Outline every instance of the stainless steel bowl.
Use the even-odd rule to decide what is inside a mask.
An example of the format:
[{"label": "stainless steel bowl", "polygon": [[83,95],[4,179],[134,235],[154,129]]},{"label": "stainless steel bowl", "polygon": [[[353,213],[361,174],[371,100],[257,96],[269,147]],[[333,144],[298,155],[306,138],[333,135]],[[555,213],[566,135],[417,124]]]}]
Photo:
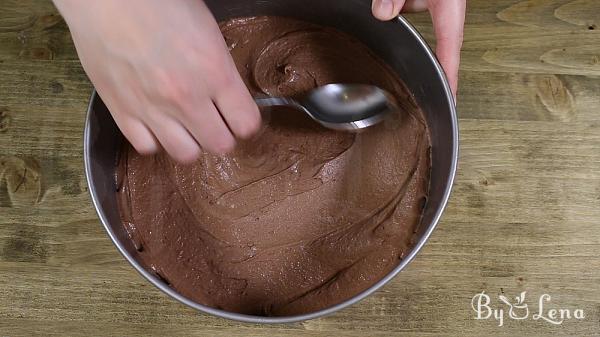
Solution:
[{"label": "stainless steel bowl", "polygon": [[360,39],[393,68],[405,82],[424,111],[429,127],[432,144],[432,166],[429,198],[424,210],[422,223],[417,234],[417,242],[408,255],[388,274],[368,289],[345,301],[329,308],[301,315],[281,317],[268,317],[245,315],[212,308],[195,302],[181,295],[143,268],[136,259],[135,249],[129,239],[120,221],[115,192],[116,188],[114,175],[117,155],[123,137],[97,93],[92,94],[85,127],[84,142],[85,169],[92,200],[100,218],[110,237],[118,249],[137,271],[161,290],[181,302],[206,313],[234,320],[258,323],[282,323],[306,320],[328,315],[357,302],[379,289],[405,268],[423,246],[438,222],[448,200],[456,171],[458,155],[458,129],[456,112],[452,94],[440,65],[424,40],[403,17],[387,22],[380,22],[371,17],[370,0],[281,0],[277,1],[253,0],[205,0],[218,20],[242,16],[269,15],[286,16],[336,28]]}]

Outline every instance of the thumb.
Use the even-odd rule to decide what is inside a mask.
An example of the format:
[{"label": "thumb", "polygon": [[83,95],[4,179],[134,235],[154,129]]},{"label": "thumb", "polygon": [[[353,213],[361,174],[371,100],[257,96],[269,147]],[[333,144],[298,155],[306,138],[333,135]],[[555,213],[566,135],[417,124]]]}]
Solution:
[{"label": "thumb", "polygon": [[437,45],[436,52],[438,58],[447,75],[449,83],[454,94],[456,96],[457,90],[458,74],[460,59],[460,52],[463,40],[463,35],[466,5],[466,0],[430,0],[430,10],[433,22]]},{"label": "thumb", "polygon": [[374,16],[378,19],[384,21],[390,20],[399,15],[402,8],[404,6],[405,0],[372,0],[372,11]]}]

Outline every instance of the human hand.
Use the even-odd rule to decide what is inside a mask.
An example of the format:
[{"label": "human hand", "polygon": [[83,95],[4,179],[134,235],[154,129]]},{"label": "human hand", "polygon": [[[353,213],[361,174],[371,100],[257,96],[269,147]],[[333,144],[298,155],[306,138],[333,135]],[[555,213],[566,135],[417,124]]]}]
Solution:
[{"label": "human hand", "polygon": [[412,12],[428,10],[431,14],[437,42],[436,54],[447,75],[449,83],[454,94],[456,97],[458,78],[458,71],[460,60],[460,50],[462,46],[463,38],[463,32],[466,7],[466,0],[373,0],[372,5],[372,10],[375,17],[381,20],[389,20],[395,17],[402,11]]},{"label": "human hand", "polygon": [[201,0],[130,0],[126,1],[116,0],[88,1],[74,0],[55,0],[56,5],[69,25],[82,65],[123,133],[139,153],[149,154],[159,150],[159,143],[176,161],[189,162],[197,158],[201,147],[211,152],[222,153],[230,151],[235,146],[235,137],[250,137],[260,126],[260,114],[251,96],[239,75],[213,16]]}]

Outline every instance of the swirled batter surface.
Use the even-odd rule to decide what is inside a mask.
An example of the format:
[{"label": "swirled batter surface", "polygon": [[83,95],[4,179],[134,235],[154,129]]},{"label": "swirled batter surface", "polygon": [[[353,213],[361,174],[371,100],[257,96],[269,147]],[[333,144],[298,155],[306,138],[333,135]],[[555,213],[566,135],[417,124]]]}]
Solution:
[{"label": "swirled batter surface", "polygon": [[372,285],[395,267],[410,247],[413,234],[419,224],[427,193],[430,167],[428,130],[421,113],[395,73],[363,45],[351,37],[331,29],[285,18],[271,17],[231,19],[220,26],[236,65],[251,92],[256,95],[301,95],[312,88],[329,83],[373,83],[393,93],[404,111],[382,124],[357,134],[326,130],[296,111],[279,107],[265,112],[265,126],[256,139],[239,144],[234,153],[221,156],[205,153],[192,165],[175,164],[165,153],[144,158],[127,145],[123,150],[117,168],[118,197],[123,223],[139,252],[141,262],[184,296],[210,306],[240,313],[263,315],[284,315],[306,313],[340,303]]}]

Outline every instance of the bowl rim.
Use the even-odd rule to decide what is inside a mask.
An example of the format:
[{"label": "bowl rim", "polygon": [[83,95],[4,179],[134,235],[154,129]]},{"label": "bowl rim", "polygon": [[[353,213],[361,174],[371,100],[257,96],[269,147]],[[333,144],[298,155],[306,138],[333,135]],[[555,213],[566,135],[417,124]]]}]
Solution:
[{"label": "bowl rim", "polygon": [[277,323],[293,323],[327,316],[352,305],[371,295],[390,281],[412,261],[425,244],[435,229],[447,205],[454,183],[458,164],[459,146],[459,134],[458,121],[455,100],[444,71],[437,58],[423,37],[407,19],[400,15],[392,20],[402,24],[413,35],[432,61],[443,84],[444,90],[450,106],[453,142],[449,177],[443,193],[442,201],[426,230],[407,256],[391,271],[378,281],[358,294],[338,304],[306,314],[270,317],[242,314],[214,308],[196,302],[182,295],[167,285],[161,282],[140,265],[134,257],[126,251],[109,224],[100,204],[96,189],[92,184],[90,153],[90,128],[91,114],[98,95],[94,88],[87,110],[84,131],[84,165],[87,184],[94,207],[109,237],[120,253],[144,278],[166,294],[180,302],[199,311],[215,316],[246,323],[270,324]]}]

